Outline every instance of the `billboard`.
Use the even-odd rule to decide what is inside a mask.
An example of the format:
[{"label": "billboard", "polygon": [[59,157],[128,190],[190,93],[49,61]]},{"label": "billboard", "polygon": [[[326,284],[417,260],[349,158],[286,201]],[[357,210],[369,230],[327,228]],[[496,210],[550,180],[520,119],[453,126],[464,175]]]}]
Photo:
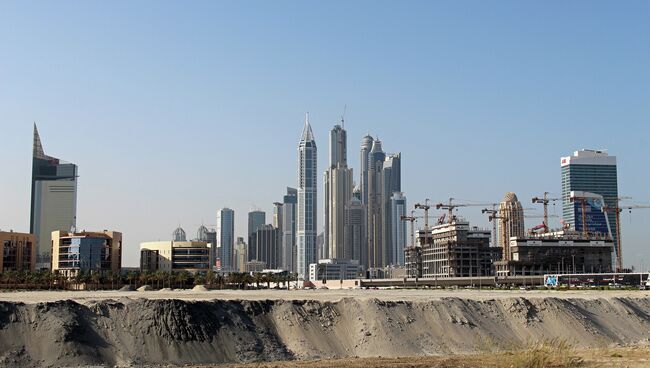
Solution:
[{"label": "billboard", "polygon": [[[611,236],[611,233],[607,216],[606,215],[603,210],[604,203],[602,197],[598,198],[585,198],[585,224],[588,232],[593,232]],[[574,201],[575,225],[575,231],[583,231],[583,204],[579,201]]]}]

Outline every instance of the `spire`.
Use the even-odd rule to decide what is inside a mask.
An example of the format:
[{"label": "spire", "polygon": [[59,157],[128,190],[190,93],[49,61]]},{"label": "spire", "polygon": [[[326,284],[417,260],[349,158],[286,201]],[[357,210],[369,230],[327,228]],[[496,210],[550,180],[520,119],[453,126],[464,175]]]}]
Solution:
[{"label": "spire", "polygon": [[38,158],[45,158],[46,156],[43,149],[38,131],[38,130],[36,125],[34,121],[33,132],[33,157]]},{"label": "spire", "polygon": [[311,126],[309,122],[309,113],[306,113],[305,121],[305,125],[303,129],[301,140],[302,142],[314,141],[313,133],[312,130]]}]

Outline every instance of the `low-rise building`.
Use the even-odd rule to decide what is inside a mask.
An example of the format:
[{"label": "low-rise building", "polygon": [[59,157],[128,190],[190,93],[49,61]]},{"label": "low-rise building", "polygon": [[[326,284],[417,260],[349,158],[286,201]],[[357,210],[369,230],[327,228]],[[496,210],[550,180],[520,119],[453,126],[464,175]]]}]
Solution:
[{"label": "low-rise building", "polygon": [[309,265],[309,281],[334,280],[346,280],[359,278],[362,273],[362,268],[357,260],[337,259],[323,259]]},{"label": "low-rise building", "polygon": [[185,271],[193,273],[202,272],[207,272],[211,266],[211,243],[203,241],[159,241],[155,242],[145,242],[140,244],[141,257],[140,262],[142,271],[147,271],[154,272],[159,270],[169,272],[178,272]]},{"label": "low-rise building", "polygon": [[53,271],[57,271],[67,277],[74,277],[80,272],[98,273],[103,276],[108,276],[110,273],[115,274],[119,274],[121,270],[122,248],[122,233],[114,231],[103,230],[105,231],[90,232],[86,231],[79,232],[59,231],[53,231],[51,235],[52,243],[52,257],[51,262]]},{"label": "low-rise building", "polygon": [[418,233],[418,246],[406,248],[406,263],[405,267],[410,277],[432,278],[437,277],[465,277],[488,276],[494,275],[492,262],[499,258],[500,249],[496,247],[490,247],[491,230],[470,227],[469,221],[455,218],[451,222],[438,225],[427,231],[421,229]]},{"label": "low-rise building", "polygon": [[26,233],[0,231],[0,253],[2,256],[2,263],[0,263],[0,273],[8,271],[34,271],[36,262],[36,239],[35,235]]},{"label": "low-rise building", "polygon": [[575,231],[565,230],[510,238],[510,259],[495,262],[496,273],[499,277],[523,275],[534,275],[576,273],[608,273],[613,272],[613,265],[614,243],[608,235],[590,234],[586,235]]}]

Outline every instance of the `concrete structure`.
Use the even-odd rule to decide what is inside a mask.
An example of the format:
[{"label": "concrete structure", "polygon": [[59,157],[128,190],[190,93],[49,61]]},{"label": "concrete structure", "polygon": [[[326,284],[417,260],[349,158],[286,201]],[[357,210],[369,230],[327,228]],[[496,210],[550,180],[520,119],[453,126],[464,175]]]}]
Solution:
[{"label": "concrete structure", "polygon": [[297,189],[287,187],[287,192],[283,199],[282,212],[282,258],[281,267],[289,272],[296,273],[296,217]]},{"label": "concrete structure", "polygon": [[275,202],[273,203],[272,226],[273,226],[281,230],[282,230],[283,221],[282,219],[283,211],[282,206],[283,208],[283,203],[281,202]]},{"label": "concrete structure", "polygon": [[613,242],[609,236],[598,236],[592,235],[585,237],[580,233],[573,231],[558,231],[510,238],[510,261],[495,261],[496,275],[500,277],[527,275],[537,275],[571,273],[602,273],[613,272]]},{"label": "concrete structure", "polygon": [[345,236],[346,249],[348,249],[349,253],[345,254],[345,259],[350,259],[358,261],[364,268],[367,263],[366,220],[366,210],[365,206],[358,197],[353,197],[348,203],[346,207],[345,224],[344,232]]},{"label": "concrete structure", "polygon": [[270,268],[274,269],[279,268],[281,261],[281,234],[279,229],[274,227],[271,225],[264,225],[251,234],[247,252],[248,261],[256,261],[263,262],[266,266],[263,268]]},{"label": "concrete structure", "polygon": [[238,237],[237,240],[234,251],[234,270],[232,271],[239,272],[246,272],[246,262],[248,261],[247,254],[247,245],[243,237]]},{"label": "concrete structure", "polygon": [[335,281],[355,279],[359,278],[362,270],[357,260],[353,260],[324,259],[326,260],[319,260],[318,263],[312,263],[309,267],[309,281],[337,280]]},{"label": "concrete structure", "polygon": [[158,241],[154,242],[145,242],[140,244],[141,258],[141,270],[153,272],[159,270],[167,272],[181,272],[185,271],[193,273],[202,272],[206,272],[211,269],[211,244],[203,241]]},{"label": "concrete structure", "polygon": [[266,224],[266,213],[262,211],[258,210],[253,210],[248,213],[248,236],[249,236],[262,226]]},{"label": "concrete structure", "polygon": [[336,125],[330,132],[330,160],[328,168],[324,174],[324,244],[319,258],[324,259],[331,258],[350,259],[352,251],[345,241],[345,213],[346,206],[352,197],[353,185],[353,172],[347,165],[347,136],[346,132],[340,125]]},{"label": "concrete structure", "polygon": [[505,249],[507,244],[503,244],[506,242],[512,237],[520,237],[524,236],[525,232],[524,213],[523,208],[515,193],[511,192],[507,192],[500,203],[498,215],[499,219],[495,219],[494,221],[498,221],[498,232],[500,233],[498,244],[502,249]]},{"label": "concrete structure", "polygon": [[392,214],[392,198],[395,193],[401,192],[401,153],[396,154],[391,154],[387,155],[382,166],[381,177],[381,195],[382,201],[381,205],[382,229],[382,267],[396,264],[397,260],[392,258],[398,245],[393,244],[393,236],[392,232],[394,228],[403,225],[403,221],[399,218],[395,219]]},{"label": "concrete structure", "polygon": [[37,249],[37,269],[46,269],[51,267],[51,233],[56,230],[72,230],[76,225],[77,189],[77,183],[78,169],[76,165],[45,154],[36,125],[34,123],[33,140],[33,149],[31,195],[30,234],[36,235]]},{"label": "concrete structure", "polygon": [[223,208],[217,212],[217,232],[216,236],[217,240],[216,247],[212,247],[212,256],[217,269],[225,271],[231,271],[234,267],[234,262],[233,257],[235,236],[234,229],[234,210],[227,208]]},{"label": "concrete structure", "polygon": [[[617,160],[615,156],[609,156],[606,151],[582,149],[576,152],[571,156],[561,158],[562,179],[563,219],[571,228],[578,231],[582,231],[582,217],[580,212],[581,204],[577,202],[572,202],[570,198],[570,192],[575,191],[591,192],[603,196],[604,202],[609,208],[618,208]],[[610,225],[616,253],[619,248],[618,233],[616,227],[616,214],[613,210],[606,213]],[[607,229],[594,223],[586,223],[590,232],[606,233]]]},{"label": "concrete structure", "polygon": [[402,220],[402,216],[406,216],[407,212],[407,200],[402,192],[394,192],[390,200],[391,224],[391,238],[389,253],[390,253],[391,265],[404,267],[405,263],[404,253],[407,246],[408,237],[407,230],[407,226],[406,222]]},{"label": "concrete structure", "polygon": [[2,261],[0,264],[0,273],[11,271],[22,272],[20,271],[33,272],[36,268],[36,255],[37,250],[36,245],[36,236],[31,234],[8,231],[10,232],[0,231],[0,255],[2,255]]},{"label": "concrete structure", "polygon": [[245,272],[252,273],[262,272],[266,267],[266,262],[258,261],[247,261],[245,265]]},{"label": "concrete structure", "polygon": [[296,258],[298,279],[303,279],[308,278],[309,264],[315,263],[317,258],[316,239],[318,229],[317,224],[317,147],[307,115],[300,142],[298,148],[298,191],[296,211],[296,242],[297,254]]},{"label": "concrete structure", "polygon": [[381,141],[377,139],[373,143],[372,148],[369,154],[368,175],[368,193],[367,216],[368,268],[381,268],[384,264],[383,255],[382,206],[384,203],[382,196],[382,172],[383,166],[386,156],[382,148]]},{"label": "concrete structure", "polygon": [[119,274],[121,270],[122,252],[122,235],[120,232],[104,230],[100,232],[84,232],[53,231],[51,234],[52,244],[52,271],[57,271],[67,277],[74,277],[80,272],[85,272],[98,273],[104,276],[111,274]]},{"label": "concrete structure", "polygon": [[370,135],[366,135],[362,140],[360,154],[360,181],[359,181],[361,197],[360,199],[363,204],[367,206],[368,202],[368,188],[370,163],[369,159],[373,144],[374,140]]},{"label": "concrete structure", "polygon": [[430,228],[428,236],[424,230],[418,231],[419,247],[408,247],[406,254],[406,267],[411,277],[438,278],[490,276],[494,274],[492,264],[494,260],[499,259],[499,248],[489,246],[491,231],[470,226],[468,221],[457,218],[450,223],[446,223]]}]

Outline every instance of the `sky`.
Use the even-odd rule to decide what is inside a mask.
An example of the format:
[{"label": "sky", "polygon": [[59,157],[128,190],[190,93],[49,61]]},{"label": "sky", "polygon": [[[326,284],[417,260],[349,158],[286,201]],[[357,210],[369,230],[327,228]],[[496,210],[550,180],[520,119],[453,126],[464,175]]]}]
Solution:
[{"label": "sky", "polygon": [[[634,198],[627,203],[650,204],[650,67],[650,2],[646,1],[376,1],[10,1],[0,1],[0,155],[4,174],[0,183],[0,230],[29,231],[30,184],[33,122],[37,123],[46,154],[78,164],[78,229],[113,229],[124,233],[123,265],[138,266],[140,241],[168,240],[179,224],[193,237],[201,223],[214,228],[218,208],[229,207],[236,211],[236,235],[245,236],[248,210],[264,209],[270,223],[272,203],[281,200],[287,186],[297,185],[297,147],[307,111],[319,149],[319,171],[326,170],[328,132],[345,111],[349,160],[358,181],[359,147],[365,133],[381,138],[385,151],[403,153],[402,187],[411,205],[429,198],[435,203],[453,197],[465,203],[496,203],[509,191],[514,191],[533,216],[543,211],[529,199],[546,191],[560,194],[560,158],[582,148],[606,149],[618,158],[619,194]],[[650,210],[643,209],[621,214],[624,265],[650,268]],[[492,227],[478,206],[458,211],[478,227]],[[322,185],[319,204],[319,228],[322,224]],[[541,223],[541,219],[528,218],[527,227]],[[560,207],[550,207],[551,213],[561,214]]]}]

